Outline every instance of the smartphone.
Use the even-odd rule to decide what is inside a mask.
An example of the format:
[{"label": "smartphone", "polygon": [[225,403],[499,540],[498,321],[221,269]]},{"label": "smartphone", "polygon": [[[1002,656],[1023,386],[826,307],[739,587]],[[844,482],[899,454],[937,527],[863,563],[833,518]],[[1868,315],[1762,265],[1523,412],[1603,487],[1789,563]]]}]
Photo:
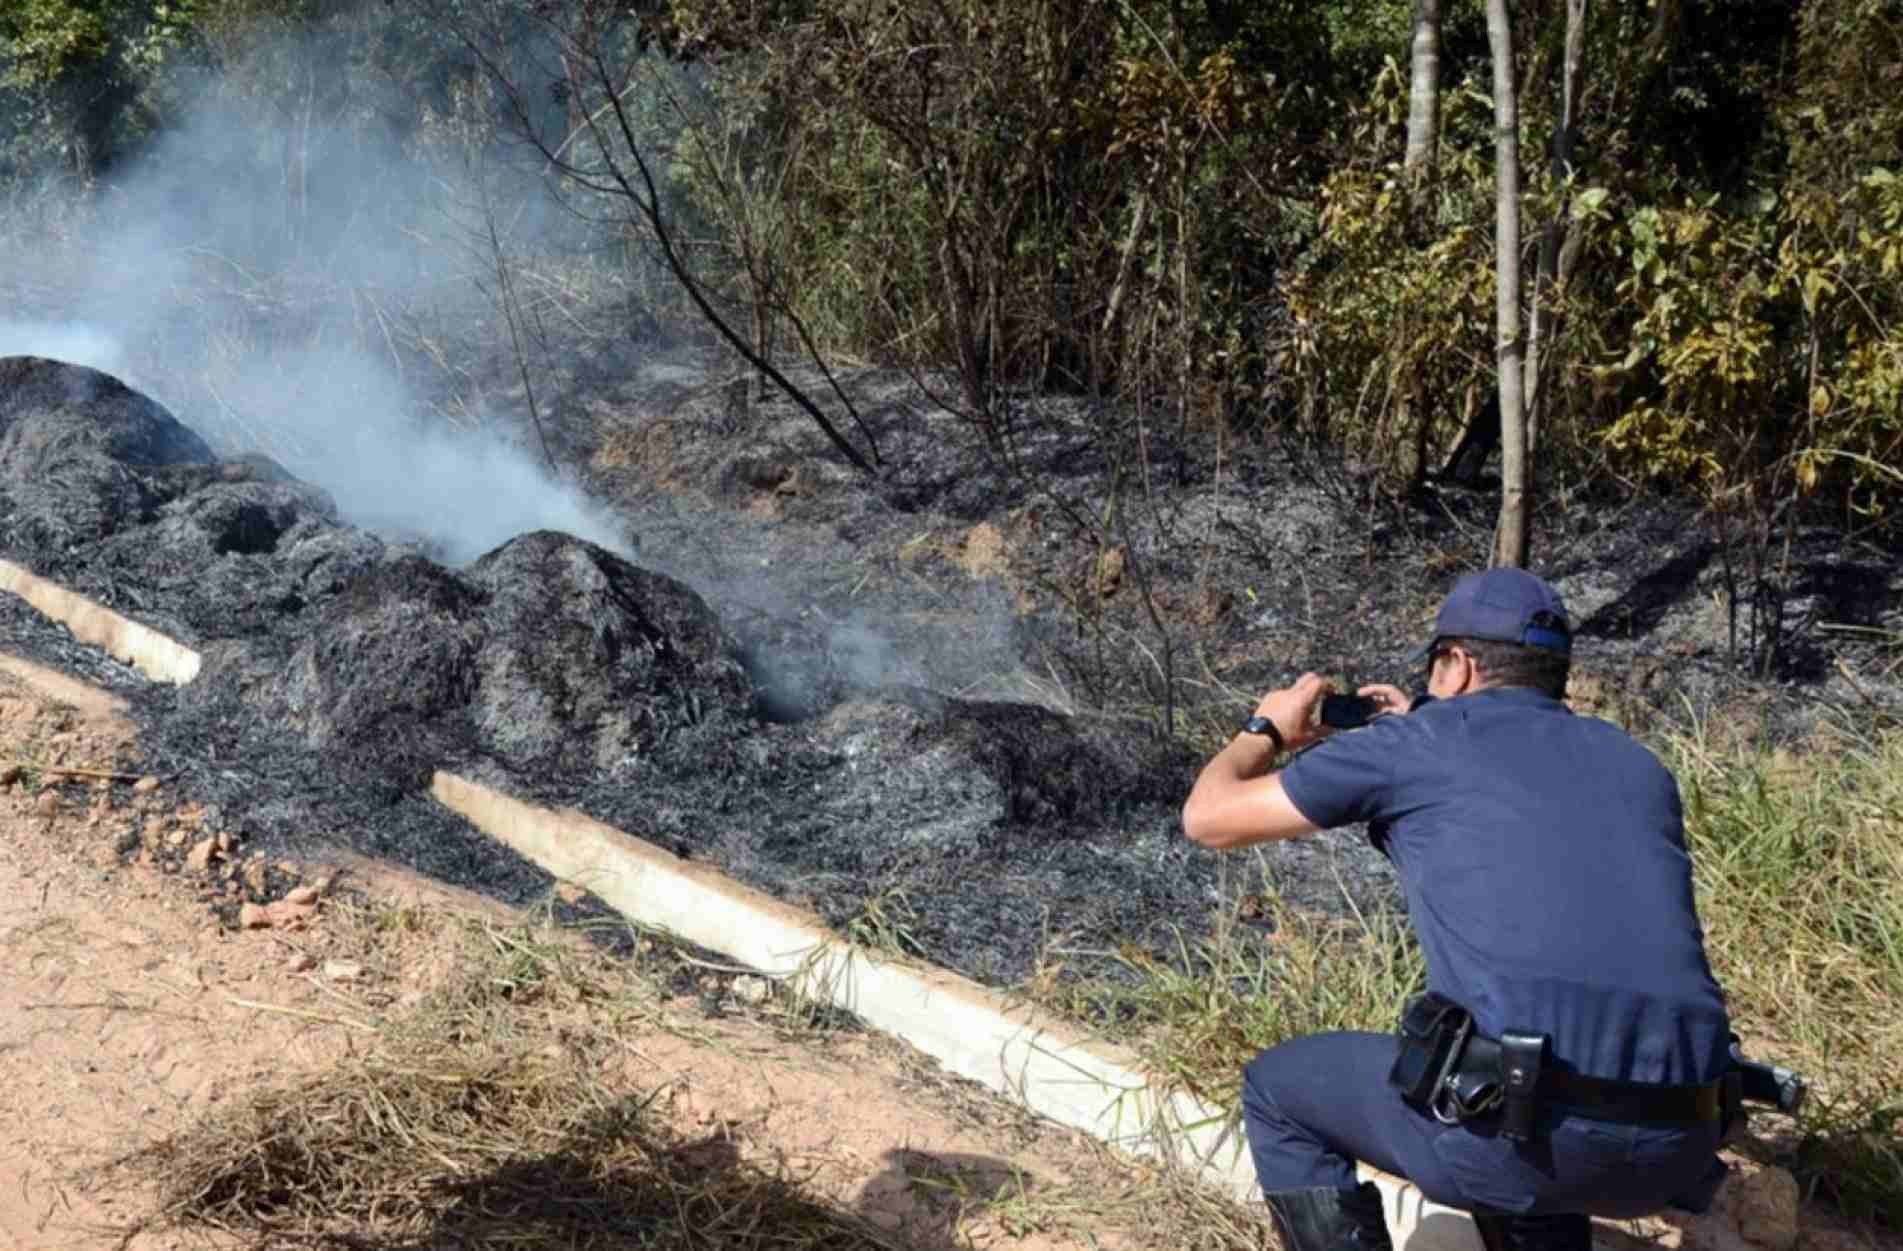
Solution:
[{"label": "smartphone", "polygon": [[1365,726],[1381,712],[1382,704],[1374,698],[1355,695],[1327,695],[1322,700],[1319,717],[1321,724],[1336,729],[1351,729]]}]

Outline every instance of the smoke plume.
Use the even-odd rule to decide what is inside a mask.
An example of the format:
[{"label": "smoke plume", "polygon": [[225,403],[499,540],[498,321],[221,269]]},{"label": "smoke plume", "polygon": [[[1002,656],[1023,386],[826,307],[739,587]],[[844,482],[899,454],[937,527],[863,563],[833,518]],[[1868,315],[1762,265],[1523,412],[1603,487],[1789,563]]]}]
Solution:
[{"label": "smoke plume", "polygon": [[[335,48],[275,39],[207,78],[145,153],[85,196],[53,185],[0,206],[0,355],[35,354],[101,369],[161,402],[224,456],[260,451],[335,497],[345,520],[462,564],[527,530],[561,529],[697,587],[728,615],[803,617],[822,590],[802,587],[784,563],[734,559],[735,547],[774,540],[735,518],[661,518],[658,541],[641,542],[626,521],[552,467],[531,430],[521,365],[544,375],[560,370],[565,346],[537,335],[611,336],[626,367],[640,363],[613,302],[627,287],[627,240],[539,167],[521,168],[496,136],[494,105],[469,85],[421,109],[411,90],[347,70],[348,89],[336,83]],[[1016,669],[1006,608],[972,599],[969,617],[929,637],[879,618],[877,610],[832,615],[824,624],[826,666],[853,685],[933,681],[973,690],[972,674]]]}]

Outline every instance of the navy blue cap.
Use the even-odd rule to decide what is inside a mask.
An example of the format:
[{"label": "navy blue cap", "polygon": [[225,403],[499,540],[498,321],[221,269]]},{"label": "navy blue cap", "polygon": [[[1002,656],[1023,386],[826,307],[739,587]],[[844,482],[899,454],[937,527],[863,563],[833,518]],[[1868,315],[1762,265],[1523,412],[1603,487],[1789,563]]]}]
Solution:
[{"label": "navy blue cap", "polygon": [[1569,654],[1571,649],[1570,625],[1562,599],[1549,584],[1522,569],[1500,567],[1464,575],[1445,599],[1437,617],[1434,638],[1411,655],[1410,664],[1427,658],[1436,639],[1452,637],[1491,640],[1543,648]]}]

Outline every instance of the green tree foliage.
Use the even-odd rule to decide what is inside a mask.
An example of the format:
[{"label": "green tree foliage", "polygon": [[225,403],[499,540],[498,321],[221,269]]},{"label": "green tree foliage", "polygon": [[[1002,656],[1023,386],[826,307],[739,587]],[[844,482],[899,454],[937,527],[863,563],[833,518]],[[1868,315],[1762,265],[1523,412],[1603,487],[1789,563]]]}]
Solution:
[{"label": "green tree foliage", "polygon": [[1630,263],[1615,293],[1635,313],[1624,358],[1600,372],[1649,384],[1607,430],[1607,439],[1657,469],[1691,472],[1713,492],[1761,514],[1792,494],[1829,487],[1854,511],[1881,511],[1892,504],[1903,459],[1903,97],[1897,67],[1903,59],[1903,12],[1873,0],[1820,0],[1805,9],[1799,27],[1797,80],[1770,117],[1773,164],[1733,198],[1711,194],[1674,203],[1634,205],[1614,242]]},{"label": "green tree foliage", "polygon": [[135,107],[148,77],[187,33],[193,14],[188,2],[175,8],[150,0],[17,0],[0,11],[0,162],[13,167],[55,159],[80,178],[89,178],[151,124]]},{"label": "green tree foliage", "polygon": [[1266,305],[1274,271],[1268,236],[1278,228],[1275,184],[1299,185],[1304,142],[1326,124],[1332,46],[1323,11],[1309,5],[1157,5],[1068,0],[1007,7],[961,0],[876,7],[834,0],[774,8],[680,1],[668,11],[671,46],[752,83],[748,115],[781,129],[787,162],[777,173],[799,306],[835,351],[957,370],[967,407],[985,413],[999,386],[1225,386],[1236,373],[1235,351],[1256,352],[1247,320]]},{"label": "green tree foliage", "polygon": [[[1245,432],[1288,421],[1337,441],[1399,489],[1429,474],[1494,384],[1491,73],[1479,0],[1442,3],[1437,173],[1410,212],[1403,166],[1412,0],[1043,0],[1004,6],[984,0],[674,0],[386,5],[333,0],[18,0],[0,10],[0,91],[9,169],[53,156],[85,175],[133,152],[177,117],[184,83],[209,70],[271,117],[330,115],[405,145],[462,133],[478,150],[501,151],[504,106],[476,87],[481,69],[453,34],[461,13],[514,13],[504,39],[536,135],[557,144],[581,127],[559,52],[536,31],[611,21],[626,46],[631,116],[653,133],[661,191],[712,294],[751,315],[754,341],[952,373],[967,409],[987,421],[1017,387],[1081,389],[1178,411],[1183,427]],[[1566,0],[1520,0],[1514,11],[1525,237],[1539,245],[1539,459],[1549,488],[1605,466],[1695,487],[1728,516],[1762,526],[1791,500],[1828,501],[1860,515],[1893,512],[1900,492],[1898,213],[1903,166],[1903,6],[1896,0],[1594,0],[1582,32],[1576,133],[1566,160],[1553,160],[1566,52]],[[273,31],[320,39],[322,58],[235,53],[270,48]]]}]

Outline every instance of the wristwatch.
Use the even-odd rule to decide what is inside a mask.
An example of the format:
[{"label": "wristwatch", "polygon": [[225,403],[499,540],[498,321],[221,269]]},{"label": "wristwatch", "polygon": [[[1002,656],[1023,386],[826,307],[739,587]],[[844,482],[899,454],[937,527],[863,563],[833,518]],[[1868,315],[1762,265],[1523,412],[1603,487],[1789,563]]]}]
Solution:
[{"label": "wristwatch", "polygon": [[1286,742],[1272,719],[1260,716],[1250,716],[1241,727],[1241,732],[1246,733],[1265,735],[1270,739],[1277,755],[1287,751]]}]

